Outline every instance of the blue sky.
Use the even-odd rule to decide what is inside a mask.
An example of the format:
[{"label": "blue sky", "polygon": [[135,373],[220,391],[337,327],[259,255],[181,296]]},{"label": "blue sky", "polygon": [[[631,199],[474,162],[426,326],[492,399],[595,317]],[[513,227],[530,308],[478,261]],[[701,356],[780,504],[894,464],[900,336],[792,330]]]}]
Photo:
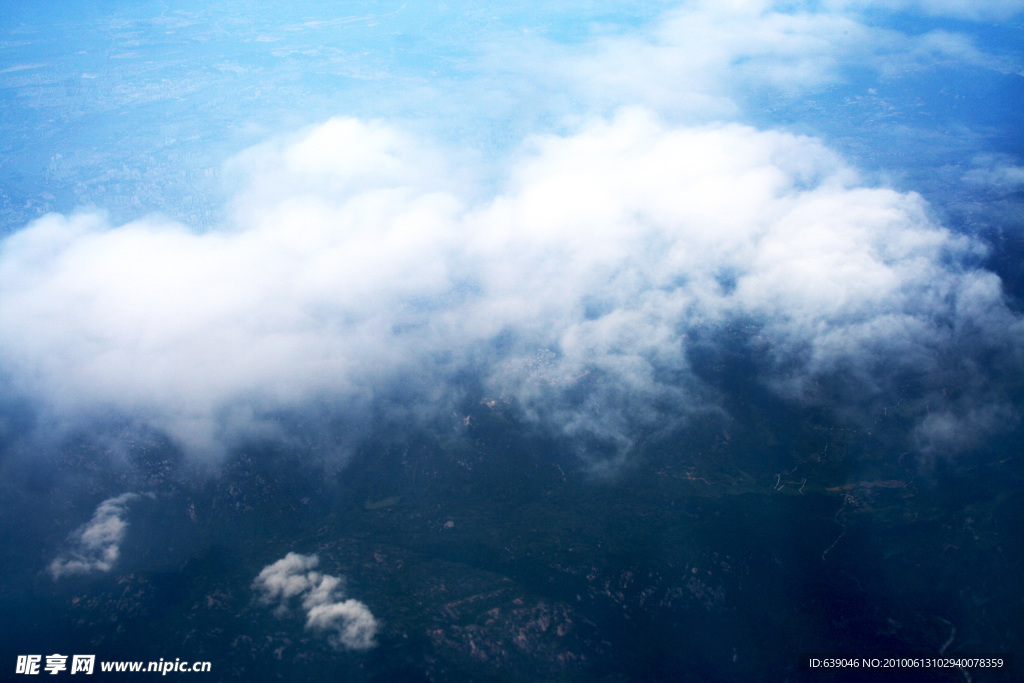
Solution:
[{"label": "blue sky", "polygon": [[[583,456],[597,470],[617,467],[640,431],[720,408],[720,399],[691,366],[690,339],[700,331],[750,323],[764,341],[755,381],[789,401],[827,404],[846,420],[894,402],[894,377],[918,377],[916,420],[907,438],[921,454],[961,451],[1018,419],[1009,376],[1018,376],[1024,324],[992,264],[994,234],[1019,236],[1024,167],[1020,114],[1024,61],[1020,2],[768,2],[689,3],[516,5],[357,3],[227,4],[106,3],[95,7],[9,3],[0,22],[0,230],[0,371],[48,425],[68,426],[112,414],[132,417],[166,432],[189,453],[215,453],[240,438],[276,433],[274,414],[330,399],[359,412],[396,382],[415,394],[424,413],[453,400],[452,379],[472,370],[487,393],[519,406],[524,415],[600,454]],[[823,382],[838,377],[846,394],[824,396]]]}]

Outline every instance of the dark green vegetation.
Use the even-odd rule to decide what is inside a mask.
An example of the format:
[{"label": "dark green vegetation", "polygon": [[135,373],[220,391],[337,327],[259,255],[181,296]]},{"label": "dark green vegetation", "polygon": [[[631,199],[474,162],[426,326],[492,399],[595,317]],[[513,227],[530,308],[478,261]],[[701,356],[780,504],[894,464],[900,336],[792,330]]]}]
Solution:
[{"label": "dark green vegetation", "polygon": [[[799,670],[801,654],[841,652],[856,656],[1021,653],[1024,560],[1020,546],[1022,462],[1008,440],[954,460],[921,461],[917,456],[887,450],[887,412],[870,429],[837,428],[809,413],[784,421],[750,408],[742,421],[713,417],[695,419],[678,433],[638,443],[616,477],[596,478],[556,440],[534,434],[500,401],[466,406],[445,425],[400,436],[384,428],[361,444],[343,467],[323,454],[324,446],[252,444],[233,454],[218,473],[200,477],[160,438],[138,438],[117,470],[93,442],[68,443],[67,455],[21,499],[25,520],[4,519],[6,565],[15,567],[3,596],[8,653],[95,653],[101,658],[211,660],[214,672],[203,680],[523,681],[546,680],[827,680]],[[364,653],[332,651],[322,636],[304,631],[300,613],[279,617],[255,599],[250,583],[261,569],[290,551],[320,555],[322,571],[348,577],[348,596],[365,602],[383,624],[376,648]],[[55,583],[43,571],[69,531],[87,520],[98,500],[129,489],[157,494],[132,506],[121,560],[110,574],[73,577]],[[79,498],[55,503],[67,481],[80,481]],[[13,484],[5,491],[4,510],[16,509]],[[956,669],[928,680],[964,680]],[[33,516],[51,509],[52,520]]]}]

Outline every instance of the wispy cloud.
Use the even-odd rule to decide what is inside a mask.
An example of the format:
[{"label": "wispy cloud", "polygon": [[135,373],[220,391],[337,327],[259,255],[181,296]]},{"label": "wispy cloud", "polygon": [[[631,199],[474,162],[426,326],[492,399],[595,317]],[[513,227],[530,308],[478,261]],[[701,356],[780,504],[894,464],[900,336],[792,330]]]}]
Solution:
[{"label": "wispy cloud", "polygon": [[995,191],[1008,192],[1017,191],[1024,187],[1024,166],[1014,162],[1013,158],[1008,155],[979,154],[971,162],[971,166],[963,177],[964,181],[972,185],[990,189]]},{"label": "wispy cloud", "polygon": [[979,67],[1010,74],[1021,71],[1019,56],[987,53],[969,33],[941,29],[912,34],[887,25],[888,12],[904,10],[980,18],[1012,14],[1018,2],[997,3],[891,2],[771,2],[767,0],[740,0],[725,2],[698,0],[679,4],[642,27],[627,32],[610,25],[579,44],[562,44],[536,36],[514,41],[495,42],[477,67],[482,74],[501,74],[506,87],[525,102],[561,103],[566,113],[607,112],[623,105],[642,104],[673,120],[700,121],[743,118],[754,97],[758,104],[791,102],[872,72],[876,78],[891,78],[940,66]]},{"label": "wispy cloud", "polygon": [[139,494],[125,493],[101,502],[89,523],[76,530],[70,537],[72,547],[49,565],[48,570],[54,580],[72,575],[99,572],[104,573],[110,571],[120,557],[120,547],[128,526],[124,518],[129,503],[139,498]]},{"label": "wispy cloud", "polygon": [[365,650],[373,647],[379,624],[365,604],[353,599],[344,599],[344,579],[314,571],[319,563],[318,555],[302,555],[290,552],[282,559],[264,568],[253,583],[261,601],[268,605],[276,605],[275,612],[278,616],[285,616],[289,612],[293,598],[301,598],[301,606],[306,614],[306,629],[327,634],[328,642],[337,649]]}]

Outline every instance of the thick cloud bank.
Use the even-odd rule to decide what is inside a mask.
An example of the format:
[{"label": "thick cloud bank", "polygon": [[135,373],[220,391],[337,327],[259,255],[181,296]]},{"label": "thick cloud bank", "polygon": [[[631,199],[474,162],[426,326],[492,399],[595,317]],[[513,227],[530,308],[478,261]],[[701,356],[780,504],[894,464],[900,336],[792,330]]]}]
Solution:
[{"label": "thick cloud bank", "polygon": [[471,373],[492,396],[503,396],[541,424],[620,458],[639,429],[684,420],[692,411],[714,409],[714,393],[691,365],[692,345],[739,334],[755,355],[758,381],[789,400],[826,402],[853,411],[877,401],[894,401],[895,381],[913,382],[920,407],[919,442],[924,450],[953,447],[1013,419],[998,373],[1019,372],[1022,322],[1005,304],[998,276],[977,266],[984,247],[935,223],[920,196],[863,185],[856,172],[815,139],[735,125],[668,126],[643,109],[624,109],[610,120],[594,119],[571,135],[530,138],[496,190],[464,185],[471,173],[416,139],[382,124],[336,118],[299,136],[253,148],[231,163],[245,178],[232,200],[232,223],[205,235],[156,217],[113,227],[98,213],[44,216],[0,244],[0,363],[12,386],[62,422],[112,413],[131,415],[166,431],[195,452],[210,450],[225,438],[268,426],[267,415],[327,398],[354,407],[369,405],[380,390],[396,384],[426,411],[447,392],[450,378]]},{"label": "thick cloud bank", "polygon": [[134,493],[125,493],[104,501],[98,506],[90,522],[76,530],[70,537],[72,547],[49,565],[48,570],[54,581],[70,575],[110,571],[120,557],[120,546],[128,526],[124,518],[128,504],[141,496]]},{"label": "thick cloud bank", "polygon": [[276,604],[275,613],[281,616],[287,615],[292,599],[301,597],[301,605],[306,614],[306,630],[328,633],[328,642],[336,649],[365,650],[373,647],[379,624],[364,603],[351,599],[343,600],[344,579],[323,574],[314,570],[319,562],[318,556],[289,553],[284,558],[264,568],[254,582],[253,587],[260,595],[260,600],[267,605]]}]

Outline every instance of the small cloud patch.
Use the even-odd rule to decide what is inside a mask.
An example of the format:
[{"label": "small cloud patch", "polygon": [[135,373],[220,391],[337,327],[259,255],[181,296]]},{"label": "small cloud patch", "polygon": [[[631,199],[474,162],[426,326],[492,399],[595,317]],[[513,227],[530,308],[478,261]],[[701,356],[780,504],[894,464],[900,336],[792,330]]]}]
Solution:
[{"label": "small cloud patch", "polygon": [[374,640],[379,628],[378,622],[365,604],[353,599],[344,599],[344,579],[314,571],[319,562],[318,556],[289,553],[284,558],[264,568],[253,583],[253,588],[259,595],[260,601],[267,605],[276,605],[273,612],[280,617],[288,615],[293,598],[301,598],[301,608],[306,614],[306,630],[326,634],[332,648],[349,650],[368,650],[376,644]]},{"label": "small cloud patch", "polygon": [[72,548],[53,561],[47,568],[54,581],[71,575],[99,572],[105,573],[110,571],[120,557],[120,549],[128,524],[124,519],[128,504],[141,496],[135,493],[125,493],[104,501],[98,506],[91,520],[71,534]]}]

